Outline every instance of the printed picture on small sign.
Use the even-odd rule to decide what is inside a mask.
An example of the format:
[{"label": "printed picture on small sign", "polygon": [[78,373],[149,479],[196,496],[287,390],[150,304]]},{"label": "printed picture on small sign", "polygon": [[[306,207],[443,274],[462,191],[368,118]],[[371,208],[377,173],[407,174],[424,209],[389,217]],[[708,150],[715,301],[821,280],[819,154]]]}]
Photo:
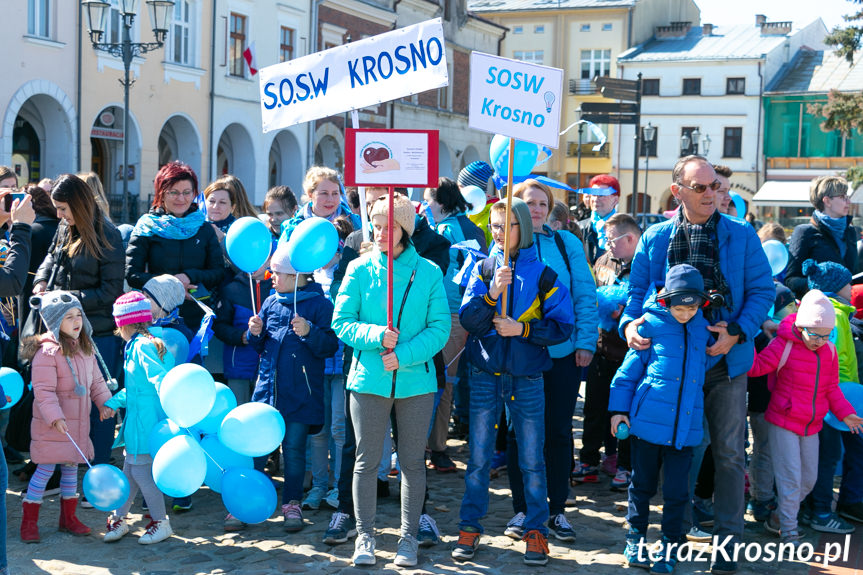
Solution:
[{"label": "printed picture on small sign", "polygon": [[438,132],[434,130],[396,130],[348,129],[346,134],[345,149],[345,184],[351,186],[394,186],[417,187],[436,186],[438,177]]}]

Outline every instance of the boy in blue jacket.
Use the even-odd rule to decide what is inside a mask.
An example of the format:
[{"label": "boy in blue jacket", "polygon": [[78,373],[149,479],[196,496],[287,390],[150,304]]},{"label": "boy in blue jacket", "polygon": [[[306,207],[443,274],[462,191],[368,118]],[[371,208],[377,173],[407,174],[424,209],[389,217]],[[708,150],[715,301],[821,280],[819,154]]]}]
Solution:
[{"label": "boy in blue jacket", "polygon": [[[545,565],[548,560],[547,530],[548,510],[544,456],[544,391],[542,373],[551,368],[552,361],[546,347],[568,341],[574,326],[574,315],[568,290],[538,258],[533,241],[533,228],[527,203],[513,197],[511,230],[508,249],[504,248],[506,204],[501,202],[492,206],[489,227],[495,244],[488,259],[478,263],[473,271],[460,308],[460,322],[468,332],[467,354],[471,364],[470,409],[470,437],[471,453],[465,478],[466,488],[460,511],[459,540],[452,553],[454,560],[473,559],[482,531],[480,520],[487,513],[490,464],[494,448],[497,424],[504,402],[507,408],[509,425],[514,429],[519,446],[519,464],[523,477],[527,507],[524,529],[527,548],[524,558],[526,565]],[[508,289],[506,317],[501,315],[500,295]]]},{"label": "boy in blue jacket", "polygon": [[[323,380],[325,359],[333,355],[338,348],[338,341],[331,326],[334,306],[324,295],[319,284],[308,281],[308,276],[299,274],[291,265],[288,255],[287,243],[282,243],[273,254],[270,265],[275,293],[266,299],[259,313],[249,318],[248,343],[261,355],[257,383],[251,400],[267,403],[277,408],[285,420],[286,431],[282,446],[284,461],[284,480],[282,513],[284,517],[284,531],[299,532],[304,526],[301,505],[306,464],[305,460],[307,437],[319,432],[324,422]],[[267,458],[256,459],[256,467],[261,467]]]},{"label": "boy in blue jacket", "polygon": [[[646,320],[638,328],[642,336],[653,338],[654,346],[642,351],[629,349],[611,384],[609,406],[613,434],[622,422],[630,427],[632,472],[627,520],[630,525],[624,555],[627,565],[651,569],[651,573],[671,573],[677,562],[677,546],[684,541],[683,519],[688,499],[688,477],[692,460],[692,447],[700,444],[703,436],[703,383],[707,358],[705,351],[710,334],[700,308],[708,301],[701,274],[689,264],[679,264],[668,270],[664,290],[650,296],[644,307]],[[656,493],[661,467],[663,474],[662,550],[658,553],[649,552],[644,538],[647,531],[650,500]]]}]

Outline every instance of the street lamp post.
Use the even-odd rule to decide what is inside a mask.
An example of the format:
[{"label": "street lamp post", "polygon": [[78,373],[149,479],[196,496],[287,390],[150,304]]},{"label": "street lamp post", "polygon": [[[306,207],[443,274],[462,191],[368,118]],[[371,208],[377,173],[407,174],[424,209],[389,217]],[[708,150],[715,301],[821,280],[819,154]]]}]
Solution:
[{"label": "street lamp post", "polygon": [[93,48],[98,51],[103,51],[122,59],[124,67],[124,79],[120,81],[124,88],[123,160],[122,176],[123,176],[122,220],[128,219],[128,206],[129,194],[128,190],[129,170],[128,158],[129,152],[129,89],[134,80],[130,80],[130,66],[135,57],[162,47],[168,32],[168,19],[174,4],[174,0],[146,0],[149,10],[155,42],[139,43],[131,41],[131,29],[137,13],[138,0],[119,0],[119,9],[122,19],[122,38],[120,43],[101,42],[106,26],[111,5],[103,0],[81,0],[86,13],[89,36]]},{"label": "street lamp post", "polygon": [[703,156],[706,158],[709,152],[711,141],[709,134],[705,134],[704,138],[702,140],[702,146]]},{"label": "street lamp post", "polygon": [[651,144],[653,143],[656,133],[656,128],[649,122],[647,127],[643,128],[643,134],[646,154],[645,155],[645,176],[644,189],[642,193],[642,229],[645,229],[646,225],[646,205],[648,190],[649,161],[651,149]]}]

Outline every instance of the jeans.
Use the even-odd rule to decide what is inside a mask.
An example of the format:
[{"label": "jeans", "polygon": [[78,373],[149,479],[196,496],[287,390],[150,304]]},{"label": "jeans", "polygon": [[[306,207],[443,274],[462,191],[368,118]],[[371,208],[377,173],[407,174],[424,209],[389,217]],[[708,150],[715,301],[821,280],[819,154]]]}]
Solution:
[{"label": "jeans", "polygon": [[831,513],[833,509],[833,488],[837,465],[841,458],[841,432],[827,425],[823,425],[822,429],[819,433],[818,470],[816,483],[806,500],[807,503],[815,514],[822,514]]},{"label": "jeans", "polygon": [[764,413],[749,412],[749,419],[753,437],[752,455],[750,459],[749,471],[750,487],[750,494],[756,501],[763,502],[770,501],[774,495],[774,484],[773,465],[771,461],[771,448],[767,432],[769,424],[764,420]]},{"label": "jeans", "polygon": [[[580,463],[595,466],[600,464],[600,449],[604,444],[606,456],[616,453],[616,439],[611,434],[608,407],[611,381],[622,362],[612,361],[597,353],[589,366],[585,389],[583,434],[582,439],[583,446],[579,454]],[[574,362],[570,369],[575,369]]]},{"label": "jeans", "polygon": [[489,475],[499,415],[504,404],[508,408],[510,420],[521,448],[519,452],[519,466],[523,479],[526,503],[525,531],[537,530],[546,536],[548,532],[545,524],[548,519],[548,511],[545,464],[543,455],[544,445],[544,406],[543,379],[541,374],[530,376],[492,375],[473,368],[471,372],[470,425],[470,456],[465,477],[465,491],[460,510],[460,528],[469,527],[482,531],[480,520],[487,514],[489,499]]},{"label": "jeans", "polygon": [[338,376],[325,375],[323,380],[324,386],[323,396],[324,404],[324,423],[320,432],[309,437],[310,457],[312,480],[312,487],[327,490],[329,485],[329,453],[331,441],[332,411],[332,390],[333,378]]},{"label": "jeans", "polygon": [[663,506],[661,526],[663,535],[673,542],[678,541],[683,534],[684,513],[689,501],[688,476],[692,460],[692,447],[688,446],[681,449],[651,443],[631,435],[631,453],[632,471],[627,520],[632,528],[641,534],[646,534],[649,521],[650,500],[657,492],[660,469],[663,477]]},{"label": "jeans", "polygon": [[308,424],[286,421],[286,429],[284,438],[282,443],[284,467],[283,504],[287,504],[291,501],[301,501],[303,494],[303,483],[305,475],[306,461],[306,444],[310,427]]},{"label": "jeans", "polygon": [[[101,422],[98,408],[91,402],[90,423],[90,438],[94,447],[94,457],[92,461],[92,465],[109,463],[111,455],[111,450],[114,440],[116,421],[116,415]],[[117,379],[122,386],[123,369],[122,362],[123,343],[121,339],[112,335],[106,336],[94,337],[93,340],[100,353],[111,376]]]},{"label": "jeans", "polygon": [[733,543],[742,540],[744,524],[745,501],[744,496],[745,440],[747,374],[742,374],[729,379],[726,364],[724,360],[706,373],[704,387],[705,412],[710,435],[715,467],[714,516],[713,534],[723,540],[729,535],[734,537]]},{"label": "jeans", "polygon": [[[700,445],[692,447],[692,455],[693,455],[688,478],[688,492],[691,496],[694,492],[700,470],[707,448],[710,444],[710,433],[705,414],[703,421],[703,438]],[[692,513],[692,499],[690,496],[690,500],[686,507],[684,515],[684,525],[686,532],[695,524]]]},{"label": "jeans", "polygon": [[458,364],[458,368],[456,373],[457,379],[454,385],[454,407],[453,414],[458,417],[460,421],[468,421],[470,413],[470,392],[469,373],[471,369],[469,361],[464,353]]},{"label": "jeans", "polygon": [[[574,353],[561,358],[554,358],[552,368],[543,374],[545,402],[545,448],[546,482],[548,494],[550,515],[562,514],[569,491],[569,479],[572,468],[572,417],[578,395],[578,384],[572,379],[572,370],[575,363]],[[525,500],[522,474],[518,464],[519,458],[519,451],[511,416],[508,421],[507,467],[514,511],[526,513],[527,509]]]},{"label": "jeans", "polygon": [[846,505],[863,501],[863,439],[860,435],[856,435],[849,432],[842,432],[842,439],[845,451],[843,462],[843,475],[839,497],[839,504]]}]

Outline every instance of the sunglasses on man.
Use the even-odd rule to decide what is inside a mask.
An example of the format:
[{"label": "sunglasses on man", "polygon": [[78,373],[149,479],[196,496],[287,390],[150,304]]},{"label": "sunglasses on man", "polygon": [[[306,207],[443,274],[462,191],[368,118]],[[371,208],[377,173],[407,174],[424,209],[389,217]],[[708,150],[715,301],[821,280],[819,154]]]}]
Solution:
[{"label": "sunglasses on man", "polygon": [[713,191],[717,191],[721,187],[721,183],[717,180],[715,180],[709,184],[695,184],[691,186],[686,185],[680,182],[676,182],[678,186],[695,191],[696,193],[701,194],[705,192],[709,189]]}]

